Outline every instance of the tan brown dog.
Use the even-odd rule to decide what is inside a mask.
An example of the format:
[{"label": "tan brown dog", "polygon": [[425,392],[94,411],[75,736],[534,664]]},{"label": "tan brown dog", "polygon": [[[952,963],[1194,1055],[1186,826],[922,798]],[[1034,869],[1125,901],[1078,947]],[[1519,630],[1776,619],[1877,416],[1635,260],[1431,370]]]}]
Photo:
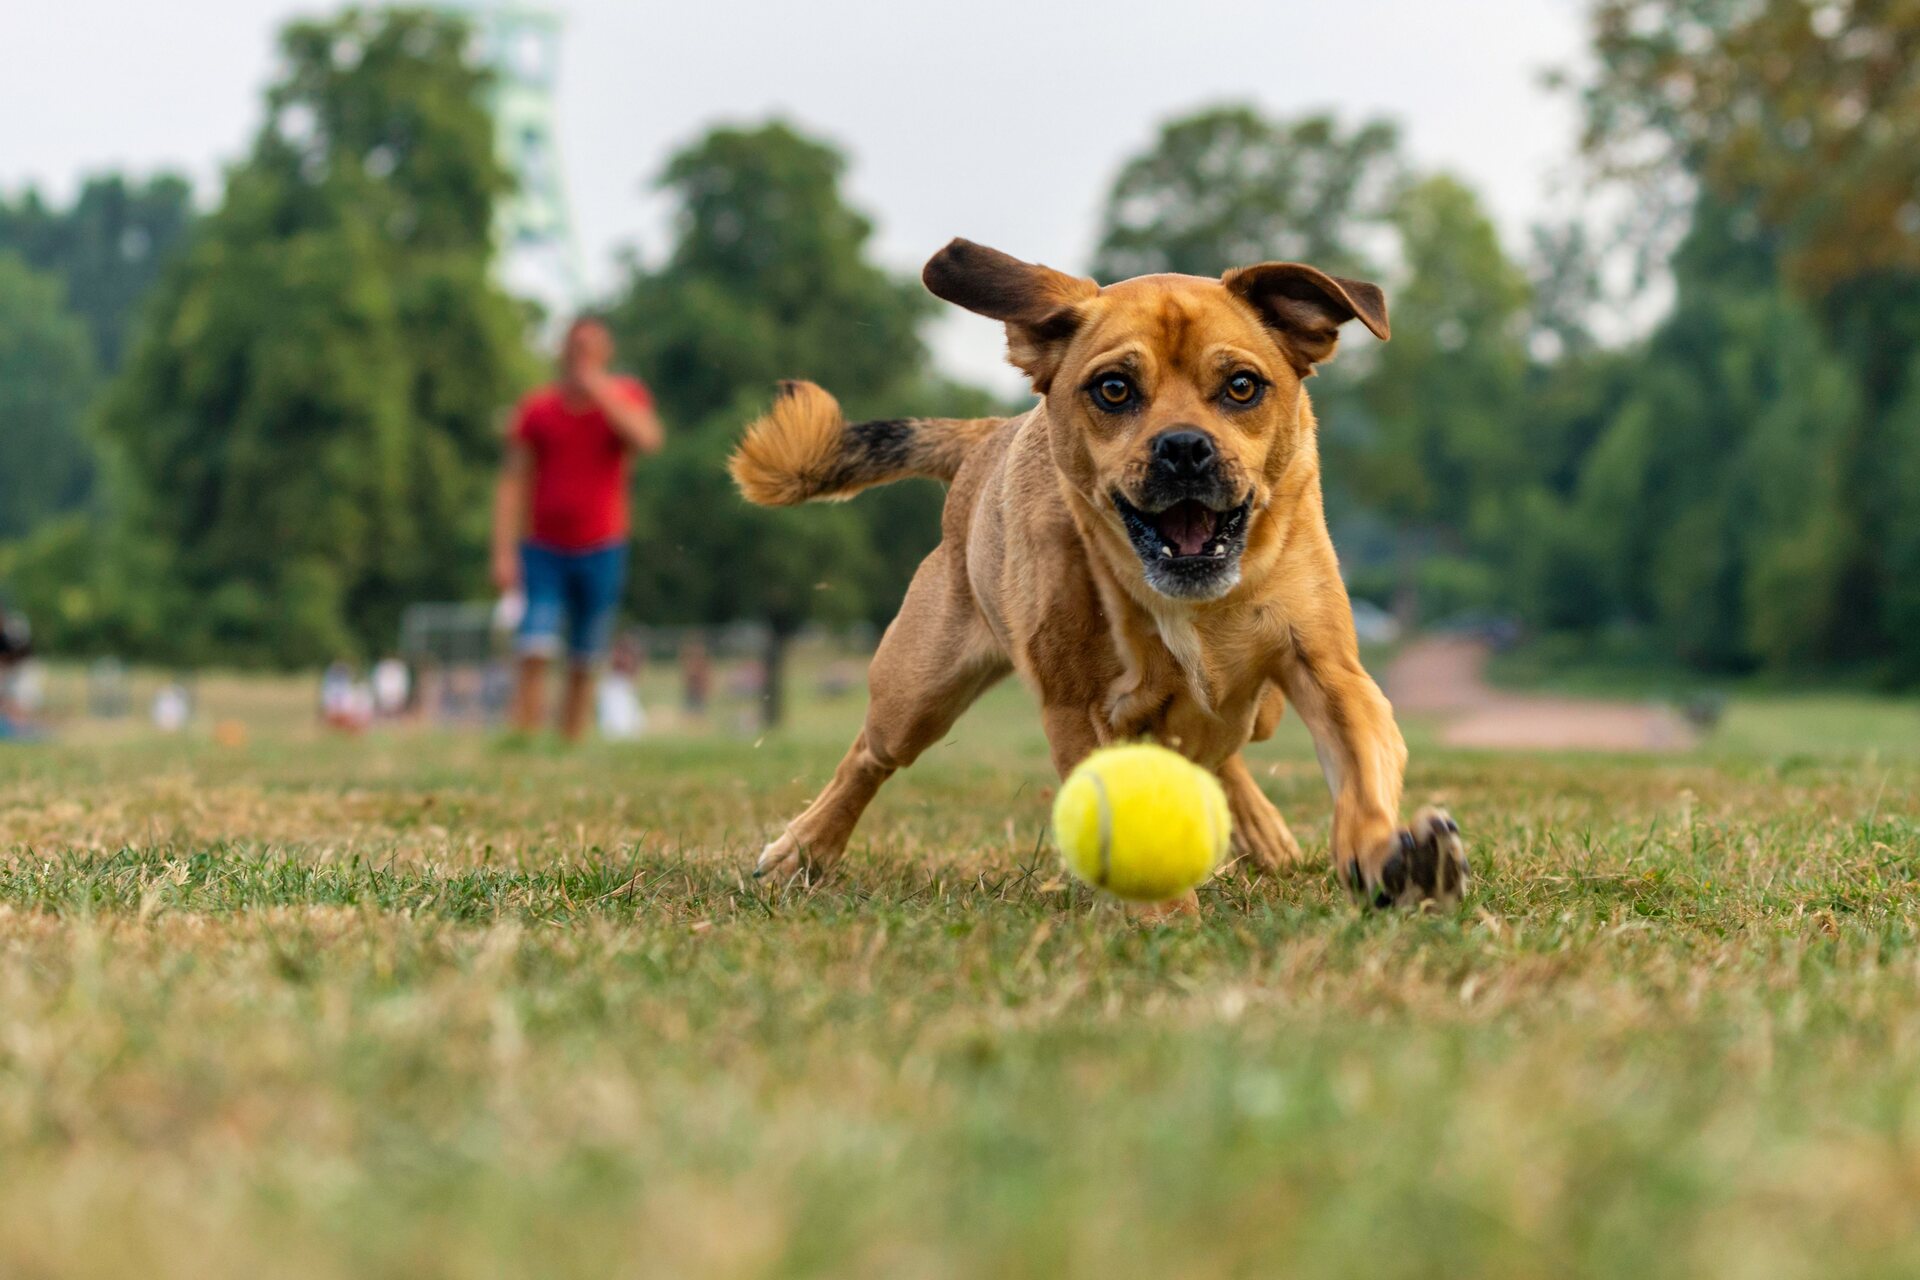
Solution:
[{"label": "tan brown dog", "polygon": [[1458,901],[1469,877],[1456,824],[1438,809],[1399,824],[1405,748],[1386,699],[1360,665],[1349,604],[1323,517],[1315,422],[1302,381],[1335,350],[1339,325],[1356,318],[1383,340],[1389,329],[1381,290],[1295,263],[1269,263],[1228,272],[1222,279],[1150,275],[1106,287],[957,239],[928,262],[922,279],[934,295],[1006,324],[1010,360],[1028,375],[1042,402],[1016,419],[845,421],[834,398],[810,383],[787,383],[769,414],[751,425],[731,464],[744,496],[764,506],[843,497],[907,475],[949,480],[941,543],[921,565],[871,664],[866,724],[826,789],[761,855],[757,873],[787,880],[830,868],[880,784],[938,740],[984,689],[1014,670],[1037,692],[1055,765],[1063,774],[1100,744],[1154,738],[1218,773],[1230,802],[1237,851],[1264,869],[1301,857],[1296,841],[1242,759],[1246,743],[1269,736],[1290,700],[1311,731],[1335,804],[1330,850],[1344,884],[1374,906]]}]

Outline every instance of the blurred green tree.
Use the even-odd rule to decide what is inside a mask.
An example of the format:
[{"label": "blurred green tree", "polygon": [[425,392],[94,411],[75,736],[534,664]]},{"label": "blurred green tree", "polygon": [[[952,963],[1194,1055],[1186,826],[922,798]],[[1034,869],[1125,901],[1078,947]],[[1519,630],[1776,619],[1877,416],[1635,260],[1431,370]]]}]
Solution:
[{"label": "blurred green tree", "polygon": [[917,281],[898,279],[868,259],[872,223],[846,203],[840,189],[846,161],[834,148],[777,121],[754,127],[715,129],[671,157],[658,182],[674,202],[673,247],[658,271],[636,267],[614,314],[624,350],[647,373],[667,417],[697,430],[707,425],[730,432],[740,424],[716,421],[716,414],[733,408],[743,389],[762,395],[781,377],[808,377],[852,403],[897,391],[924,374],[928,356],[917,330],[934,306]]},{"label": "blurred green tree", "polygon": [[37,270],[54,275],[64,283],[66,303],[88,326],[100,366],[109,373],[118,369],[143,300],[169,261],[187,240],[195,219],[191,190],[184,178],[163,174],[140,182],[114,173],[87,179],[71,206],[55,209],[31,189],[12,202],[0,200],[0,253],[13,252]]},{"label": "blurred green tree", "polygon": [[81,505],[88,494],[94,459],[81,421],[99,384],[92,344],[83,322],[66,308],[63,287],[56,278],[33,271],[17,257],[0,251],[0,540],[24,534],[46,518]]},{"label": "blurred green tree", "polygon": [[[1522,445],[1526,478],[1515,487],[1507,529],[1484,548],[1502,583],[1499,603],[1548,631],[1598,630],[1620,616],[1613,576],[1601,550],[1612,514],[1592,511],[1574,502],[1596,447],[1611,429],[1639,378],[1642,353],[1636,349],[1610,350],[1562,351],[1553,359],[1533,362],[1512,428]],[[1540,333],[1543,323],[1536,309],[1535,331]]]},{"label": "blurred green tree", "polygon": [[497,413],[532,373],[522,339],[526,316],[489,278],[491,209],[509,182],[495,158],[483,74],[466,60],[467,28],[459,20],[419,11],[349,12],[332,21],[293,23],[282,36],[283,73],[267,95],[268,117],[247,160],[231,172],[224,201],[162,277],[132,355],[104,405],[103,432],[124,468],[119,546],[151,547],[166,569],[167,602],[152,610],[154,656],[256,663],[299,664],[390,643],[400,609],[412,600],[467,595],[484,573],[485,486],[498,457]]},{"label": "blurred green tree", "polygon": [[[1603,173],[1633,184],[1643,251],[1663,255],[1678,227],[1693,225],[1674,260],[1674,274],[1695,308],[1793,310],[1797,337],[1772,347],[1779,397],[1817,384],[1821,400],[1800,406],[1804,428],[1791,447],[1775,439],[1776,461],[1800,460],[1768,479],[1772,511],[1792,532],[1749,567],[1744,625],[1719,645],[1752,644],[1751,658],[1780,665],[1898,665],[1920,671],[1920,641],[1896,619],[1904,572],[1895,549],[1908,544],[1916,516],[1900,463],[1907,451],[1903,407],[1912,402],[1920,345],[1920,49],[1920,8],[1903,0],[1847,4],[1790,0],[1600,0],[1594,11],[1595,72],[1584,90],[1587,149]],[[1708,344],[1684,343],[1669,325],[1653,346],[1673,378],[1722,390],[1730,354]],[[1742,444],[1787,431],[1763,411],[1788,412],[1776,398],[1762,398],[1738,432]],[[1699,540],[1679,537],[1672,554],[1698,559]],[[1727,291],[1738,279],[1751,296],[1739,303]],[[1688,529],[1698,534],[1706,517],[1691,511]],[[1717,262],[1705,267],[1699,257],[1717,244]],[[1692,351],[1692,368],[1675,364],[1681,350]]]},{"label": "blurred green tree", "polygon": [[1214,276],[1229,268],[1269,260],[1303,261],[1339,274],[1364,275],[1379,246],[1367,243],[1386,227],[1403,174],[1395,126],[1377,119],[1349,129],[1330,115],[1313,115],[1290,121],[1269,119],[1247,105],[1220,105],[1168,122],[1148,149],[1125,164],[1108,191],[1093,274],[1108,281],[1161,271]]},{"label": "blurred green tree", "polygon": [[1692,177],[1722,201],[1747,203],[1760,223],[1780,234],[1788,278],[1806,292],[1821,294],[1839,282],[1871,274],[1920,271],[1920,43],[1920,6],[1905,0],[1598,0],[1592,9],[1596,72],[1584,90],[1587,148],[1609,174],[1637,183],[1641,203],[1668,225],[1680,224],[1692,207]]},{"label": "blurred green tree", "polygon": [[1530,354],[1543,363],[1557,363],[1565,359],[1577,360],[1593,353],[1599,345],[1593,326],[1603,299],[1602,267],[1603,251],[1593,230],[1578,221],[1554,225],[1538,224],[1532,229],[1529,268],[1531,283],[1530,327]]},{"label": "blurred green tree", "polygon": [[[1389,284],[1393,340],[1380,348],[1357,391],[1373,430],[1361,439],[1330,437],[1329,453],[1362,502],[1393,518],[1403,532],[1403,590],[1413,591],[1416,549],[1426,544],[1452,556],[1483,552],[1511,529],[1513,504],[1531,469],[1519,411],[1527,373],[1526,329],[1529,288],[1524,272],[1505,255],[1493,225],[1471,190],[1453,176],[1424,177],[1400,193],[1392,212],[1402,270]],[[1410,596],[1400,607],[1409,617],[1417,612]]]},{"label": "blurred green tree", "polygon": [[[1884,625],[1889,633],[1903,640],[1895,645],[1894,676],[1907,685],[1920,684],[1920,582],[1920,509],[1909,497],[1899,518],[1892,521],[1886,532],[1884,547],[1886,584],[1883,597]],[[1886,436],[1889,445],[1883,461],[1889,489],[1908,495],[1920,494],[1920,357],[1907,380],[1908,392],[1888,416]]]},{"label": "blurred green tree", "polygon": [[871,223],[845,202],[840,186],[846,162],[834,148],[777,121],[753,127],[715,129],[672,157],[659,182],[675,201],[674,244],[659,269],[638,265],[611,318],[622,348],[654,389],[670,431],[667,449],[637,470],[631,603],[640,616],[660,622],[715,624],[754,618],[768,625],[766,714],[770,724],[780,719],[785,649],[805,623],[890,618],[914,565],[937,540],[941,491],[926,481],[890,486],[852,503],[775,512],[750,506],[733,493],[723,463],[741,428],[768,404],[779,378],[808,378],[830,389],[853,416],[988,413],[988,398],[935,377],[918,331],[934,306],[917,282],[894,277],[870,259]]},{"label": "blurred green tree", "polygon": [[1861,515],[1841,487],[1863,416],[1850,369],[1827,346],[1815,316],[1773,276],[1769,246],[1745,233],[1752,224],[1709,200],[1699,211],[1675,264],[1679,290],[1673,313],[1656,331],[1623,400],[1584,463],[1570,506],[1570,524],[1583,532],[1589,568],[1575,575],[1600,583],[1609,603],[1603,615],[1651,622],[1672,652],[1698,667],[1737,672],[1763,666],[1784,670],[1831,662],[1859,646],[1862,621],[1844,608],[1845,584],[1864,562]]}]

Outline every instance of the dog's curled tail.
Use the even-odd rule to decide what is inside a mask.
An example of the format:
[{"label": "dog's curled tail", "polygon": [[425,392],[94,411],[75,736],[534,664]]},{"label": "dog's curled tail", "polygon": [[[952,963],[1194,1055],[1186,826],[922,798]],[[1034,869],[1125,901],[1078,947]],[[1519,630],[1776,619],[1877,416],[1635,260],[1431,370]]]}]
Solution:
[{"label": "dog's curled tail", "polygon": [[729,471],[745,499],[760,506],[790,506],[817,499],[842,500],[870,487],[908,477],[927,477],[951,482],[971,449],[1004,423],[1006,419],[894,419],[847,423],[835,398],[812,382],[786,381],[769,412],[751,424],[729,462]]}]

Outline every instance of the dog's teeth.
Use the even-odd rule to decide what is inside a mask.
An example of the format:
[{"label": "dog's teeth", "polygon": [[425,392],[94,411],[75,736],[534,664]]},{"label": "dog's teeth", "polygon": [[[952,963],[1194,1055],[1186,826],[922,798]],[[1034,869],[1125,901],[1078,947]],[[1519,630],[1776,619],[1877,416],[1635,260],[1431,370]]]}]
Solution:
[{"label": "dog's teeth", "polygon": [[1173,552],[1170,546],[1163,544],[1158,551],[1161,558],[1172,558]]},{"label": "dog's teeth", "polygon": [[1224,542],[1216,542],[1211,549],[1211,554],[1215,557],[1224,557],[1226,550]]}]

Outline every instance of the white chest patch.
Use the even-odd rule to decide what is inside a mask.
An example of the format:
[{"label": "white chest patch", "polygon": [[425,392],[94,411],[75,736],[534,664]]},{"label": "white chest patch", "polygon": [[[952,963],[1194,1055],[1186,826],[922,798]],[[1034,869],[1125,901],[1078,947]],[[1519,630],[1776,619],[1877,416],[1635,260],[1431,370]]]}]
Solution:
[{"label": "white chest patch", "polygon": [[1210,714],[1213,710],[1211,691],[1207,675],[1201,638],[1191,620],[1182,614],[1155,611],[1152,616],[1161,639],[1186,676],[1191,692],[1202,709]]}]

